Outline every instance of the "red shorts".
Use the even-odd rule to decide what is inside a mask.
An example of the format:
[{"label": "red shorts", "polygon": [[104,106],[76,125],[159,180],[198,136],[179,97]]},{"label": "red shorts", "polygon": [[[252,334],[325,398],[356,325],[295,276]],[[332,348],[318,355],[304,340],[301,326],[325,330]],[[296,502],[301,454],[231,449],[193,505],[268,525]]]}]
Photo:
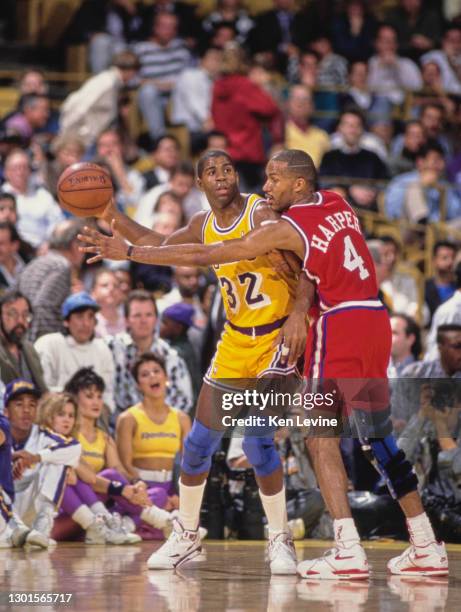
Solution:
[{"label": "red shorts", "polygon": [[304,376],[309,379],[323,379],[328,387],[339,387],[349,408],[355,407],[367,410],[383,410],[389,403],[387,375],[391,346],[391,331],[388,313],[379,300],[364,302],[348,302],[334,307],[322,315],[310,328],[307,340]]}]

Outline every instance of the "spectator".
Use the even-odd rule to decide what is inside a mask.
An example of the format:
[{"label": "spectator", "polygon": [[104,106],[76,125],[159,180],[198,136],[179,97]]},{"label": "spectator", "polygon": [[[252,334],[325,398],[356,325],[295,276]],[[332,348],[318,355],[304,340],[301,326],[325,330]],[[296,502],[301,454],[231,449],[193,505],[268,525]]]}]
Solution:
[{"label": "spectator", "polygon": [[138,171],[125,165],[123,155],[120,137],[115,129],[108,129],[101,132],[97,138],[96,143],[96,162],[102,161],[109,167],[111,174],[114,178],[115,188],[115,199],[118,206],[128,213],[136,207],[144,191],[145,185],[144,179]]},{"label": "spectator", "polygon": [[20,378],[32,383],[41,393],[47,391],[39,355],[34,348],[32,343],[25,339],[32,317],[32,312],[29,301],[18,291],[10,290],[2,295],[0,299],[0,369],[2,381],[6,384]]},{"label": "spectator", "polygon": [[366,62],[373,53],[373,41],[376,29],[376,22],[372,15],[367,11],[366,3],[362,0],[347,0],[345,10],[332,20],[332,41],[335,52],[343,56],[350,62]]},{"label": "spectator", "polygon": [[15,497],[13,508],[21,520],[31,524],[30,528],[23,526],[21,542],[47,549],[51,543],[49,538],[53,524],[56,500],[60,499],[65,487],[67,467],[77,465],[81,451],[80,444],[74,439],[55,435],[51,431],[39,428],[35,423],[37,412],[37,402],[40,392],[32,383],[19,379],[9,383],[6,387],[4,399],[5,413],[10,422],[14,453],[15,470],[20,476],[15,482]]},{"label": "spectator", "polygon": [[191,150],[193,154],[202,148],[205,135],[213,126],[211,115],[211,107],[213,82],[219,74],[222,51],[209,46],[202,54],[199,66],[195,68],[187,68],[180,74],[172,94],[172,122],[185,125],[188,129],[191,141]]},{"label": "spectator", "polygon": [[83,260],[83,255],[79,250],[77,236],[82,227],[82,223],[76,219],[65,221],[57,225],[53,231],[49,244],[49,250],[46,254],[31,261],[20,274],[18,286],[20,291],[29,299],[34,311],[34,318],[28,334],[29,340],[34,341],[42,335],[62,331],[61,312],[61,305],[69,294],[71,289],[72,270],[78,270]]},{"label": "spectator", "polygon": [[[341,107],[343,111],[355,107],[365,113],[368,119],[371,123],[378,122],[383,119],[387,119],[391,113],[391,104],[384,96],[378,95],[369,91],[368,84],[368,63],[361,61],[350,63],[349,70],[349,87],[347,93],[341,94]],[[382,151],[381,154],[376,151],[378,155],[382,156]]]},{"label": "spectator", "polygon": [[55,225],[64,219],[63,213],[49,192],[42,187],[36,187],[33,183],[29,159],[25,151],[16,150],[9,154],[5,162],[5,177],[7,181],[2,187],[5,192],[13,194],[16,200],[18,215],[18,230],[21,236],[33,246],[37,247],[47,241]]},{"label": "spectator", "polygon": [[399,312],[415,318],[419,319],[421,315],[419,311],[419,296],[418,287],[414,278],[411,276],[398,270],[398,263],[401,250],[400,245],[392,236],[380,236],[382,248],[382,252],[383,276],[381,280],[380,287],[386,297],[387,301],[393,312]]},{"label": "spectator", "polygon": [[317,34],[312,41],[310,46],[318,55],[320,59],[318,67],[318,73],[317,82],[320,87],[335,89],[347,85],[347,61],[341,56],[333,53],[332,43],[326,35],[322,34]]},{"label": "spectator", "polygon": [[108,340],[108,345],[112,352],[115,364],[115,386],[114,393],[116,408],[116,412],[113,416],[114,423],[118,414],[142,400],[135,380],[130,372],[137,356],[145,352],[151,351],[164,359],[169,382],[166,398],[167,403],[187,412],[192,409],[192,390],[190,378],[185,364],[174,349],[156,335],[157,311],[154,297],[145,290],[136,290],[131,292],[125,305],[125,314],[127,321],[128,332],[124,334],[119,334]]},{"label": "spectator", "polygon": [[[133,486],[129,484],[128,474],[121,462],[114,439],[100,428],[97,423],[103,412],[104,380],[89,368],[80,368],[66,384],[66,392],[72,394],[78,402],[79,430],[77,436],[82,448],[82,459],[77,467],[78,480],[72,491],[66,491],[63,501],[63,510],[71,516],[82,505],[82,501],[86,499],[90,502],[92,508],[102,514],[104,523],[112,532],[117,531],[120,539],[111,543],[137,543],[141,539],[131,533],[144,522],[155,527],[166,526],[170,519],[169,515],[152,504],[155,494],[152,490],[147,491],[144,483],[137,483]],[[119,516],[114,516],[103,506],[107,505]],[[128,523],[124,517],[120,522],[120,515],[129,517]]]},{"label": "spectator", "polygon": [[190,326],[188,333],[189,340],[195,348],[198,360],[200,353],[203,340],[203,332],[206,325],[206,318],[199,295],[200,291],[200,287],[204,280],[202,272],[199,268],[178,266],[174,268],[174,285],[170,292],[159,299],[156,305],[160,315],[169,307],[179,302],[186,303],[192,306],[194,310],[194,326]]},{"label": "spectator", "polygon": [[128,299],[129,294],[133,288],[132,283],[132,279],[128,269],[122,268],[117,268],[113,271],[118,282],[119,288],[122,298],[123,303]]},{"label": "spectator", "polygon": [[[255,84],[247,77],[248,67],[243,50],[237,46],[233,45],[226,48],[223,55],[222,70],[223,76],[217,79],[214,85],[212,107],[212,115],[216,128],[224,133],[229,140],[229,153],[234,161],[240,177],[240,184],[242,191],[250,191],[260,188],[263,176],[263,169],[266,157],[263,139],[263,122],[274,128],[276,120],[280,120],[280,111],[274,100],[259,86]],[[274,129],[272,135],[274,141],[282,140],[282,134],[276,134]]]},{"label": "spectator", "polygon": [[443,88],[447,93],[459,95],[461,91],[461,26],[455,23],[449,25],[443,34],[441,49],[430,51],[422,56],[421,63],[434,62],[438,65],[441,71]]},{"label": "spectator", "polygon": [[155,209],[157,205],[159,197],[165,192],[170,191],[181,200],[183,211],[187,220],[191,218],[195,213],[209,207],[204,196],[195,186],[195,176],[193,166],[188,162],[182,162],[173,169],[169,182],[157,186],[148,191],[141,199],[137,208],[135,216],[135,220],[146,227],[152,228],[155,218]]},{"label": "spectator", "polygon": [[451,325],[461,325],[461,261],[456,266],[454,272],[456,289],[452,297],[447,300],[438,307],[433,316],[432,321],[431,328],[427,338],[426,347],[426,352],[424,358],[425,361],[431,361],[438,358],[438,331],[440,326]]},{"label": "spectator", "polygon": [[420,120],[427,140],[431,140],[439,144],[443,151],[445,156],[449,155],[452,148],[447,138],[443,133],[444,127],[444,108],[437,104],[430,103],[423,105],[420,116]]},{"label": "spectator", "polygon": [[15,196],[10,193],[0,191],[0,222],[10,222],[15,225],[17,222],[17,217],[16,200]]},{"label": "spectator", "polygon": [[388,15],[386,21],[396,29],[399,46],[399,52],[405,56],[410,57],[417,61],[421,54],[431,49],[438,44],[442,33],[442,21],[440,13],[423,6],[423,0],[402,0],[401,5],[391,10]]},{"label": "spectator", "polygon": [[18,87],[21,97],[30,94],[45,95],[49,93],[49,88],[44,76],[44,74],[40,69],[34,68],[24,70],[18,82]]},{"label": "spectator", "polygon": [[180,161],[180,148],[178,140],[173,135],[164,135],[154,141],[151,152],[151,158],[154,166],[153,169],[143,174],[146,185],[146,190],[149,190],[158,185],[167,184],[171,178],[172,173]]},{"label": "spectator", "polygon": [[457,379],[461,378],[461,324],[444,324],[439,327],[436,334],[437,354],[433,358],[415,362],[404,369],[392,394],[391,410],[393,418],[408,423],[412,416],[418,413],[421,402],[420,394],[422,382],[426,379],[441,379],[448,378]]},{"label": "spectator", "polygon": [[285,128],[285,147],[289,149],[300,149],[308,152],[318,168],[325,152],[330,148],[330,144],[328,134],[311,123],[312,116],[314,112],[314,107],[311,93],[307,87],[303,85],[294,85],[290,87],[287,106],[287,114]]},{"label": "spectator", "polygon": [[48,122],[50,114],[50,103],[49,98],[45,95],[32,93],[24,96],[21,103],[21,110],[13,115],[5,122],[5,126],[8,131],[20,135],[24,142],[28,143],[36,133],[44,129]]},{"label": "spectator", "polygon": [[221,150],[227,152],[228,150],[229,143],[228,139],[224,133],[217,130],[211,130],[207,135],[206,142],[206,146],[203,152],[207,150]]},{"label": "spectator", "polygon": [[456,289],[454,278],[454,265],[457,248],[454,243],[447,241],[439,241],[434,244],[432,261],[433,277],[425,280],[425,302],[429,310],[431,320],[438,307],[452,297]]},{"label": "spectator", "polygon": [[391,157],[389,161],[392,175],[402,174],[401,173],[414,171],[417,155],[419,150],[427,141],[426,135],[421,122],[417,120],[406,122],[404,133],[394,138],[391,145]]},{"label": "spectator", "polygon": [[[324,155],[320,169],[320,175],[322,184],[338,185],[347,190],[353,204],[361,208],[377,210],[376,198],[378,193],[376,187],[364,184],[360,185],[355,180],[351,185],[350,177],[366,179],[382,180],[387,177],[387,171],[381,159],[373,152],[361,147],[360,140],[364,132],[364,120],[360,112],[351,110],[341,114],[337,130],[342,137],[343,143],[340,148],[331,150]],[[340,177],[345,177],[344,184]],[[338,177],[325,179],[322,177]]]},{"label": "spectator", "polygon": [[443,87],[441,70],[438,64],[434,62],[425,62],[422,67],[423,88],[419,95],[414,96],[412,102],[414,111],[420,112],[420,107],[431,103],[438,106],[442,106],[445,112],[446,118],[452,122],[455,122],[456,104],[452,97],[449,96]]},{"label": "spectator", "polygon": [[198,358],[200,353],[192,343],[188,336],[188,332],[194,328],[194,322],[195,310],[193,306],[185,302],[179,302],[166,308],[161,316],[160,337],[176,350],[186,364],[192,383],[194,395],[194,400],[196,400],[199,394],[201,382],[201,372]]},{"label": "spectator", "polygon": [[176,457],[182,450],[184,439],[191,427],[189,416],[167,404],[165,400],[167,384],[167,379],[164,362],[152,353],[144,353],[136,360],[132,371],[142,396],[142,401],[125,411],[118,419],[116,437],[118,452],[130,479],[142,479],[148,485],[150,497],[156,506],[169,511],[177,509],[179,505],[179,499],[175,491],[173,479],[173,470]]},{"label": "spectator", "polygon": [[99,310],[96,314],[96,336],[102,338],[126,331],[126,324],[122,306],[123,298],[119,288],[119,284],[114,271],[108,269],[102,268],[95,275],[93,280],[92,295],[93,298],[99,306]]},{"label": "spectator", "polygon": [[202,274],[200,269],[196,267],[177,266],[174,270],[174,288],[168,293],[157,301],[157,308],[160,315],[165,309],[179,302],[186,302],[193,306],[195,313],[194,323],[201,327],[203,326],[204,316],[201,306],[201,302],[199,298],[199,291],[202,278]]},{"label": "spectator", "polygon": [[61,174],[69,166],[82,160],[85,149],[83,142],[76,136],[71,134],[67,135],[61,135],[55,138],[51,145],[51,150],[54,156],[54,160],[45,162],[42,172],[43,182],[46,189],[57,199],[57,184]]},{"label": "spectator", "polygon": [[194,48],[201,32],[200,22],[197,17],[196,12],[196,6],[192,5],[188,2],[164,0],[157,0],[145,11],[144,19],[147,23],[151,24],[159,14],[168,14],[176,16],[178,24],[178,33],[180,37],[184,39],[189,48]]},{"label": "spectator", "polygon": [[92,73],[99,73],[109,68],[113,55],[124,51],[128,45],[142,37],[143,22],[142,15],[139,4],[132,2],[126,2],[126,0],[110,0],[106,9],[103,30],[95,33],[91,36],[88,47],[89,65]]},{"label": "spectator", "polygon": [[319,63],[319,57],[317,53],[310,49],[300,52],[299,57],[297,54],[292,57],[287,70],[290,83],[305,85],[310,90],[314,89],[317,85],[318,81]]},{"label": "spectator", "polygon": [[[387,216],[392,219],[399,219],[404,218],[413,223],[421,223],[427,221],[454,220],[461,215],[461,201],[459,195],[442,179],[445,168],[443,151],[439,145],[430,143],[421,147],[416,155],[416,170],[396,176],[388,185],[385,195],[385,207]],[[446,206],[442,209],[442,188],[445,192],[445,200]]]},{"label": "spectator", "polygon": [[239,44],[245,44],[248,35],[254,26],[254,20],[250,18],[248,12],[243,8],[240,0],[218,0],[216,10],[212,11],[202,22],[202,27],[205,33],[209,36],[216,28],[221,23],[228,23],[232,24],[236,31],[237,35],[236,39]]},{"label": "spectator", "polygon": [[367,246],[373,261],[378,287],[378,298],[386,308],[389,314],[392,312],[392,303],[390,297],[385,294],[381,287],[381,283],[387,278],[387,269],[384,260],[384,245],[379,239],[367,240]]},{"label": "spectator", "polygon": [[147,124],[151,138],[157,138],[165,133],[165,108],[180,73],[191,62],[191,56],[183,40],[177,37],[178,25],[178,19],[174,14],[164,13],[159,13],[155,16],[152,32],[148,40],[135,44],[134,49],[141,64],[140,73],[143,83],[139,91],[138,98],[139,107]]},{"label": "spectator", "polygon": [[224,50],[227,45],[231,43],[236,42],[237,35],[237,31],[232,23],[227,22],[223,22],[216,25],[212,32],[211,37],[208,44],[208,47],[213,47],[222,51]]},{"label": "spectator", "polygon": [[369,61],[369,72],[368,83],[370,90],[387,98],[393,105],[399,105],[403,102],[405,91],[412,91],[419,90],[422,86],[422,78],[418,67],[412,60],[397,55],[397,34],[393,27],[386,25],[380,25],[375,42],[376,54]]},{"label": "spectator", "polygon": [[20,273],[25,266],[24,262],[18,253],[20,244],[19,236],[15,227],[9,220],[5,222],[0,222],[0,290],[6,289],[16,284]]},{"label": "spectator", "polygon": [[[116,521],[119,515],[111,514],[93,491],[98,490],[102,493],[107,493],[109,489],[117,488],[117,483],[104,478],[92,475],[88,478],[87,474],[90,470],[81,458],[75,469],[69,469],[67,476],[67,482],[60,506],[60,515],[55,521],[52,533],[52,537],[58,541],[71,539],[73,528],[69,534],[61,526],[61,519],[70,516],[73,523],[77,523],[85,532],[85,544],[114,544],[135,543],[141,541],[141,537],[125,533],[123,528],[126,523]],[[75,397],[67,393],[60,394],[50,394],[40,403],[38,425],[42,428],[66,438],[72,437],[76,442],[77,430],[76,426],[78,406]],[[128,497],[133,494],[134,487],[122,487],[122,494]],[[92,484],[94,489],[86,482],[84,478]]]},{"label": "spectator", "polygon": [[128,51],[124,51],[114,56],[112,60],[112,67],[94,76],[84,83],[79,89],[68,96],[63,103],[61,109],[60,132],[65,133],[71,132],[77,134],[87,148],[94,144],[99,134],[106,129],[115,121],[118,111],[118,95],[123,86],[132,81],[139,71],[139,61],[136,55]]},{"label": "spectator", "polygon": [[390,320],[392,332],[391,358],[388,370],[388,378],[398,378],[406,367],[419,359],[422,347],[421,344],[421,336],[420,329],[415,320],[403,313],[396,313],[391,316]]},{"label": "spectator", "polygon": [[273,0],[273,8],[258,15],[255,21],[255,28],[251,31],[248,42],[252,54],[263,52],[271,55],[273,63],[279,71],[284,72],[287,59],[296,51],[295,47],[302,49],[307,41],[311,40],[315,32],[319,31],[320,27],[317,7],[313,3],[307,10],[297,11],[294,0]]},{"label": "spectator", "polygon": [[45,381],[50,390],[59,392],[63,390],[67,382],[75,373],[81,367],[93,366],[96,372],[103,378],[106,391],[103,399],[112,413],[114,409],[113,389],[114,385],[114,364],[111,353],[102,339],[95,338],[96,316],[99,307],[89,294],[81,292],[69,296],[62,305],[62,318],[64,322],[65,333],[57,332],[44,335],[35,342],[35,348],[40,357],[44,372]]}]

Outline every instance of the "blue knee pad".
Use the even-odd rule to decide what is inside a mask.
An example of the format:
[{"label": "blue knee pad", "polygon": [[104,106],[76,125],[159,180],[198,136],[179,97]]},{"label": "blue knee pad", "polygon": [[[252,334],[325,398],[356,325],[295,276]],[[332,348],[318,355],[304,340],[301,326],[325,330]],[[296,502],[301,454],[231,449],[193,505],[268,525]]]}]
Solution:
[{"label": "blue knee pad", "polygon": [[369,452],[364,444],[363,446],[365,454],[370,461],[385,480],[391,494],[394,498],[398,499],[411,492],[417,490],[418,481],[412,466],[406,458],[405,454],[397,445],[393,435],[388,435],[383,438],[371,438],[367,440]]},{"label": "blue knee pad", "polygon": [[211,466],[211,460],[212,456],[219,446],[224,432],[210,429],[202,424],[198,421],[194,420],[191,430],[185,438],[181,466],[182,470],[187,474],[194,475],[208,472]]},{"label": "blue knee pad", "polygon": [[268,437],[262,437],[250,436],[244,438],[242,447],[248,460],[252,465],[257,476],[268,476],[281,466],[281,460],[275,448],[273,439]]}]

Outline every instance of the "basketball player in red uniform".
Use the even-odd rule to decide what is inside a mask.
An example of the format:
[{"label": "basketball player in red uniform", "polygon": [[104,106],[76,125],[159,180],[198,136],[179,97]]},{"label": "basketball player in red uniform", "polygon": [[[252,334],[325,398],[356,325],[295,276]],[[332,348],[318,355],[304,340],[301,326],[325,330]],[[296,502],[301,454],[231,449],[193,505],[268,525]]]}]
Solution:
[{"label": "basketball player in red uniform", "polygon": [[[390,560],[387,567],[392,573],[409,576],[422,575],[447,575],[448,563],[444,544],[437,542],[418,493],[415,473],[392,436],[386,376],[390,353],[391,335],[388,314],[377,297],[378,289],[373,263],[355,213],[345,200],[332,192],[315,190],[317,175],[312,159],[303,151],[289,150],[277,153],[269,162],[266,170],[267,178],[264,188],[268,202],[274,210],[282,213],[281,220],[270,222],[239,239],[213,245],[185,245],[158,247],[131,247],[118,235],[98,241],[98,254],[115,259],[126,259],[129,247],[130,259],[145,263],[171,265],[209,265],[251,259],[277,248],[292,251],[303,261],[306,303],[310,306],[317,300],[318,314],[309,331],[306,350],[305,377],[333,380],[344,398],[345,413],[351,417],[366,455],[384,478],[392,495],[398,500],[407,520],[411,544],[401,555]],[[339,449],[340,437],[311,437],[307,441],[321,491],[334,522],[335,546],[321,558],[303,561],[298,566],[298,572],[303,578],[322,579],[363,579],[369,576],[368,563],[347,501],[347,478]],[[285,347],[284,351],[292,359],[292,353]]]}]

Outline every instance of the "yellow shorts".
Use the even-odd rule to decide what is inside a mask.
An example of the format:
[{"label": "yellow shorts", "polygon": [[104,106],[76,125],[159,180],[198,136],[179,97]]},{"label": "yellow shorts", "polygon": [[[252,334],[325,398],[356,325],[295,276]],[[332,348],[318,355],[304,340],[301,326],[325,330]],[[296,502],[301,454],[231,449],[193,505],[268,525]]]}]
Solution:
[{"label": "yellow shorts", "polygon": [[260,336],[252,337],[233,329],[226,323],[215,353],[205,377],[204,381],[214,386],[221,379],[253,379],[271,375],[287,375],[296,372],[296,366],[289,366],[281,363],[281,345],[273,346],[275,340],[280,330],[278,329]]}]

